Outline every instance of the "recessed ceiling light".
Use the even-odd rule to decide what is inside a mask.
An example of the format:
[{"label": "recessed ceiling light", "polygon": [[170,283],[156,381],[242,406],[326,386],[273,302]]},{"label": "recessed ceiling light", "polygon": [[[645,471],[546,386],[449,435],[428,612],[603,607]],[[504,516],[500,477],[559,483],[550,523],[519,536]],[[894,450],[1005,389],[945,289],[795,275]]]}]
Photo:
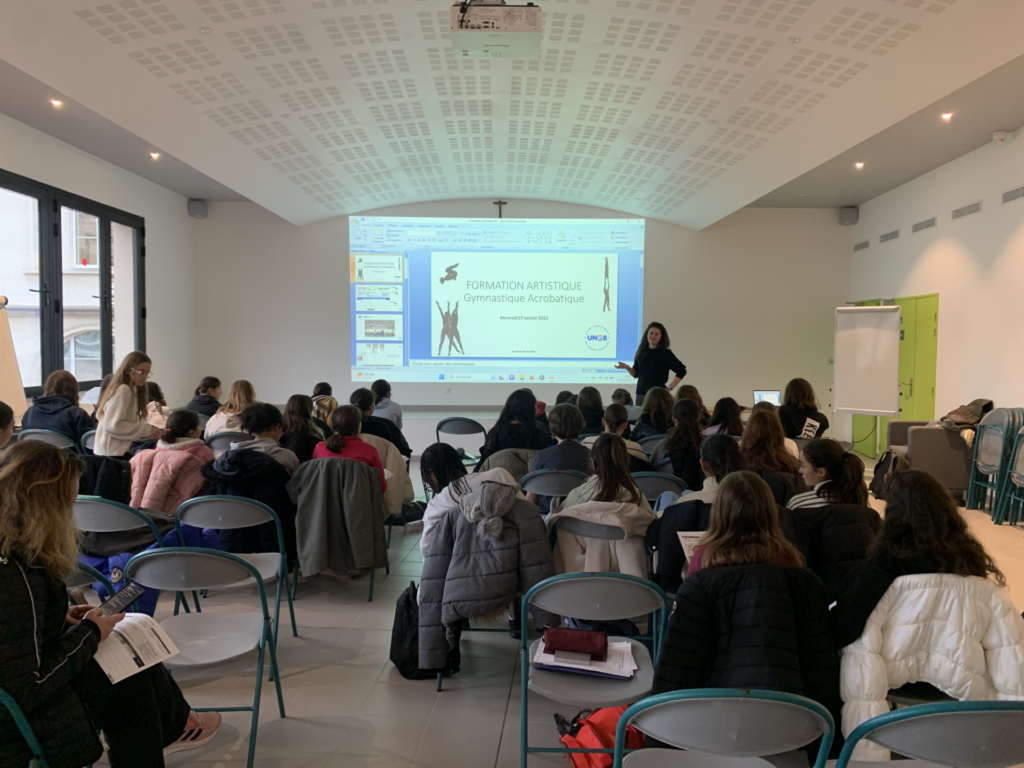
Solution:
[{"label": "recessed ceiling light", "polygon": [[50,102],[53,107],[58,108],[62,107],[63,105],[63,101],[59,99],[51,99]]},{"label": "recessed ceiling light", "polygon": [[149,152],[150,156],[153,160],[157,160],[161,157],[161,153],[159,152]]},{"label": "recessed ceiling light", "polygon": [[800,44],[803,40],[799,37],[797,36],[793,36],[789,38],[789,40],[792,44],[796,45]]},{"label": "recessed ceiling light", "polygon": [[952,112],[946,112],[941,114],[941,117],[943,121],[948,122],[952,120],[953,116],[954,116]]},{"label": "recessed ceiling light", "polygon": [[205,26],[203,27],[198,28],[198,32],[201,34],[209,34],[212,30],[209,26]]},{"label": "recessed ceiling light", "polygon": [[805,198],[806,196],[806,194],[804,193],[800,193],[799,196],[801,198]]},{"label": "recessed ceiling light", "polygon": [[856,162],[854,165],[856,170],[861,170],[865,167],[865,163],[863,162]]}]

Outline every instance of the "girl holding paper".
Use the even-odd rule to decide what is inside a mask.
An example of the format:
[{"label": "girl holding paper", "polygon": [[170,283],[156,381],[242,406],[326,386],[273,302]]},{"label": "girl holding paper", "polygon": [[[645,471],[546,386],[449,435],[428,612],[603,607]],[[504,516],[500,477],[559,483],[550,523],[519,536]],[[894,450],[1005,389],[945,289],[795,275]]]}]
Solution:
[{"label": "girl holding paper", "polygon": [[[4,606],[4,621],[0,623],[0,687],[14,698],[25,713],[51,768],[67,768],[95,763],[104,753],[95,731],[105,734],[110,768],[159,768],[164,766],[164,752],[199,747],[209,742],[220,727],[219,713],[193,713],[164,666],[157,664],[114,685],[92,657],[124,615],[104,616],[99,608],[87,605],[68,608],[68,595],[63,580],[76,566],[78,538],[71,514],[83,465],[74,453],[38,441],[19,442],[0,454],[0,485],[5,489],[0,498],[0,601]],[[0,718],[0,768],[27,765],[31,756],[11,718]]]}]

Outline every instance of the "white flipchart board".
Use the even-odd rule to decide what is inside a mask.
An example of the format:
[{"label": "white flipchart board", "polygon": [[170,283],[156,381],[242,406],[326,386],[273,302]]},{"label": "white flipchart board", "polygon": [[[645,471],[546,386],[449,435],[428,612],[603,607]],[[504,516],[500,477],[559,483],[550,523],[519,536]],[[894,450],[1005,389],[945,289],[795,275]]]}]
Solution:
[{"label": "white flipchart board", "polygon": [[891,417],[898,417],[900,406],[899,377],[899,354],[901,323],[900,306],[841,307],[836,309],[833,381],[833,410],[838,413],[852,413]]}]

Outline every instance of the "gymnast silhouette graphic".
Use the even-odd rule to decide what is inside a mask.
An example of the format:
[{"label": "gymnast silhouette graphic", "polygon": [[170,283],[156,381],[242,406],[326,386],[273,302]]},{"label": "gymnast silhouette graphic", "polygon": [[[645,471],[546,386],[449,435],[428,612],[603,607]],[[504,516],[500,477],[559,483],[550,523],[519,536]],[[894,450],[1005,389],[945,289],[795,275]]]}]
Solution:
[{"label": "gymnast silhouette graphic", "polygon": [[363,265],[363,261],[361,258],[357,260],[357,281],[363,281],[364,279]]},{"label": "gymnast silhouette graphic", "polygon": [[609,278],[609,265],[608,258],[605,256],[604,284],[603,282],[604,296],[604,303],[602,312],[610,311]]},{"label": "gymnast silhouette graphic", "polygon": [[449,356],[451,355],[452,343],[454,341],[456,345],[456,349],[460,354],[464,354],[464,350],[462,345],[458,327],[458,311],[459,303],[457,300],[455,307],[450,316],[449,331]]},{"label": "gymnast silhouette graphic", "polygon": [[[436,304],[442,319],[442,330],[437,355],[440,356],[442,351],[443,345],[446,337],[449,338],[449,342],[451,346],[450,335],[450,313],[446,313],[441,307],[439,301],[435,301]],[[449,349],[449,356],[450,354],[450,347]]]},{"label": "gymnast silhouette graphic", "polygon": [[451,281],[457,280],[458,274],[455,270],[460,265],[457,263],[446,268],[446,275],[440,278],[440,283],[443,285],[446,281],[453,280]]}]

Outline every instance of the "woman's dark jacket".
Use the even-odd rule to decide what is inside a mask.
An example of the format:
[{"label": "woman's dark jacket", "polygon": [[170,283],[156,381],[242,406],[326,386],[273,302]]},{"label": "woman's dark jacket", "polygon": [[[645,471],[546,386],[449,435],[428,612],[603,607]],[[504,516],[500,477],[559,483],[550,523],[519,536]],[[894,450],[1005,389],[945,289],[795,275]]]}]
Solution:
[{"label": "woman's dark jacket", "polygon": [[477,466],[477,471],[487,458],[498,451],[513,448],[532,450],[541,450],[552,446],[552,439],[535,420],[528,423],[510,422],[496,424],[486,435],[485,444],[481,449],[480,462]]},{"label": "woman's dark jacket", "polygon": [[[799,509],[790,511],[798,540],[793,541],[805,555],[808,567],[816,573],[825,585],[827,598],[830,604],[849,588],[869,559],[869,554],[883,523],[879,513],[870,507],[851,504],[831,504],[824,507]],[[928,572],[912,570],[908,573]]]},{"label": "woman's dark jacket", "polygon": [[[202,467],[201,472],[208,484],[203,495],[231,495],[255,500],[264,503],[276,512],[281,522],[284,540],[289,562],[294,562],[297,556],[295,524],[296,508],[287,491],[287,484],[291,478],[284,466],[266,454],[244,449],[227,451],[219,459]],[[219,535],[223,551],[236,553],[278,552],[279,548],[276,526],[271,522],[253,527],[220,531]]]},{"label": "woman's dark jacket", "polygon": [[671,422],[664,424],[656,423],[652,422],[650,413],[644,413],[631,429],[630,439],[636,442],[644,438],[654,435],[664,435],[673,426]]},{"label": "woman's dark jacket", "polygon": [[839,658],[829,625],[828,603],[822,581],[809,569],[782,565],[758,564],[708,567],[689,576],[681,585],[656,670],[652,694],[682,689],[723,688],[774,690],[806,696],[827,707],[839,723],[841,702],[839,696]]},{"label": "woman's dark jacket", "polygon": [[207,394],[195,395],[192,400],[187,404],[185,409],[209,417],[214,416],[222,404],[215,398]]},{"label": "woman's dark jacket", "polygon": [[[82,703],[68,684],[95,656],[100,637],[97,625],[84,621],[76,627],[64,626],[69,603],[64,583],[50,577],[44,569],[27,565],[15,556],[0,559],[0,603],[4,609],[0,630],[0,687],[15,699],[26,716],[52,768],[73,768],[97,761],[102,756],[102,749]],[[0,768],[25,768],[31,756],[6,708],[0,707]]]},{"label": "woman's dark jacket", "polygon": [[315,447],[324,440],[307,432],[286,432],[281,435],[279,442],[281,446],[290,450],[296,455],[300,463],[304,463],[308,461],[312,460]]},{"label": "woman's dark jacket", "polygon": [[580,411],[584,418],[584,426],[580,433],[581,436],[599,434],[604,431],[603,419],[604,415],[604,410],[599,408],[588,408]]},{"label": "woman's dark jacket", "polygon": [[[702,489],[705,476],[701,466],[699,449],[682,450],[668,450],[667,456],[671,461],[671,473],[685,482],[689,490],[698,492]],[[667,472],[667,466],[658,471]]]},{"label": "woman's dark jacket", "polygon": [[22,429],[44,429],[62,434],[80,443],[83,434],[96,429],[96,422],[84,409],[71,403],[66,397],[59,395],[52,395],[33,399],[33,405],[25,412],[22,422]]}]

